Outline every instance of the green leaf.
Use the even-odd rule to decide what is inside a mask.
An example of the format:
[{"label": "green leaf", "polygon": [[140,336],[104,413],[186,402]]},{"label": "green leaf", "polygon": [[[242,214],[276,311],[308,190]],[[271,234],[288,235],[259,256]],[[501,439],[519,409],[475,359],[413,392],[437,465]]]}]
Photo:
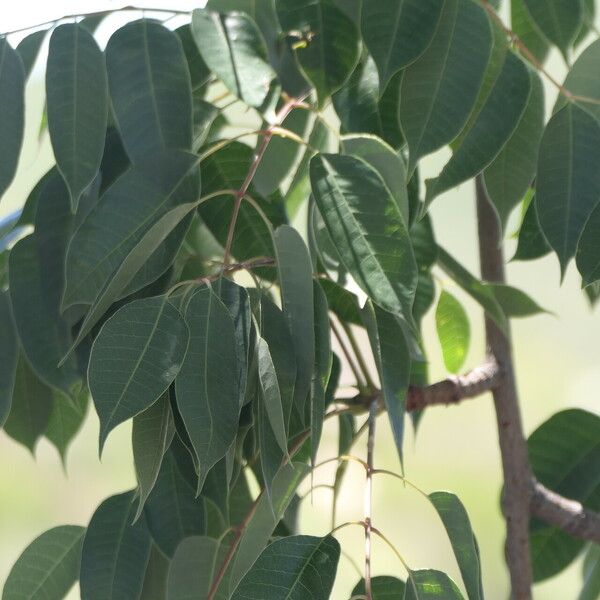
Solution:
[{"label": "green leaf", "polygon": [[409,571],[409,579],[406,585],[404,600],[426,600],[430,599],[441,600],[462,600],[463,596],[454,582],[445,573],[431,569]]},{"label": "green leaf", "polygon": [[381,383],[384,400],[399,457],[402,465],[403,458],[404,420],[406,399],[406,395],[410,381],[411,360],[409,350],[402,327],[399,322],[398,318],[368,301],[362,311]]},{"label": "green leaf", "polygon": [[462,368],[468,352],[470,341],[470,324],[465,310],[455,297],[443,290],[440,295],[435,315],[437,331],[441,346],[445,367],[452,373],[456,373]]},{"label": "green leaf", "polygon": [[361,15],[361,28],[364,41],[378,68],[381,92],[385,89],[389,81],[394,74],[416,60],[424,52],[431,42],[439,22],[442,11],[443,3],[438,0],[385,0],[376,2],[365,1]]},{"label": "green leaf", "polygon": [[99,506],[93,515],[84,538],[82,551],[80,579],[81,596],[87,600],[104,600],[108,598],[112,600],[129,600],[140,597],[151,547],[151,540],[144,518],[131,525],[135,509],[133,505],[133,492],[127,492],[108,498]]},{"label": "green leaf", "polygon": [[600,211],[597,205],[591,213],[585,225],[578,242],[577,248],[576,261],[577,267],[583,279],[583,286],[588,286],[600,279],[600,248],[598,242],[598,234],[600,230]]},{"label": "green leaf", "polygon": [[[371,578],[372,600],[396,600],[404,598],[406,584],[402,580],[389,576],[377,576]],[[355,587],[352,592],[352,597],[366,594],[365,583],[363,578]]]},{"label": "green leaf", "polygon": [[544,89],[540,78],[533,70],[530,74],[532,86],[527,105],[515,130],[498,155],[484,171],[485,184],[489,196],[498,214],[502,228],[505,230],[510,213],[526,193],[535,175],[540,141],[544,130]]},{"label": "green leaf", "polygon": [[112,35],[106,47],[106,60],[112,105],[124,145],[131,160],[135,162],[150,150],[171,149],[190,149],[192,138],[192,106],[190,77],[181,42],[178,36],[155,21],[143,19],[127,24]]},{"label": "green leaf", "polygon": [[135,519],[138,519],[147,499],[157,480],[164,455],[172,440],[175,430],[168,392],[167,390],[158,400],[148,408],[133,418],[132,437],[133,455],[139,494],[139,502]]},{"label": "green leaf", "polygon": [[48,129],[57,166],[64,178],[70,193],[72,213],[76,211],[81,194],[98,173],[103,153],[108,113],[108,86],[104,57],[93,36],[88,30],[76,23],[64,23],[55,28],[50,39],[46,78],[46,86]]},{"label": "green leaf", "polygon": [[577,599],[578,600],[596,600],[600,594],[600,549],[599,545],[591,544],[585,556],[583,572],[584,580],[584,585]]},{"label": "green leaf", "polygon": [[[528,440],[529,454],[534,475],[541,483],[553,491],[567,498],[582,503],[585,507],[596,511],[600,510],[600,416],[578,409],[567,409],[554,415],[531,434]],[[562,531],[537,520],[532,520],[530,528],[531,536],[531,552],[534,580],[539,581],[552,577],[568,566],[580,552],[584,545],[584,541],[571,537]]]},{"label": "green leaf", "polygon": [[0,428],[3,426],[10,412],[18,358],[19,352],[19,343],[17,338],[13,321],[11,305],[8,293],[2,290],[0,293]]},{"label": "green leaf", "polygon": [[526,317],[545,312],[547,312],[534,301],[531,297],[521,290],[512,286],[498,283],[486,283],[487,287],[491,288],[496,299],[507,317],[511,318]]},{"label": "green leaf", "polygon": [[170,562],[158,549],[156,545],[152,545],[150,555],[145,574],[143,586],[139,600],[166,600],[167,596],[167,579]]},{"label": "green leaf", "polygon": [[211,71],[202,58],[193,35],[191,24],[188,23],[177,28],[174,32],[179,36],[186,59],[191,81],[191,87],[194,92],[200,91],[204,92],[204,88],[206,88],[211,78]]},{"label": "green leaf", "polygon": [[561,50],[562,54],[566,57],[573,42],[582,24],[583,16],[583,5],[582,0],[522,0],[532,20],[547,39]]},{"label": "green leaf", "polygon": [[2,600],[61,600],[65,597],[78,579],[81,559],[81,551],[85,528],[77,526],[59,526],[45,532],[34,540],[19,557],[10,572],[3,589]]},{"label": "green leaf", "polygon": [[89,402],[89,391],[85,387],[75,398],[70,401],[59,392],[52,393],[54,398],[52,411],[44,434],[47,439],[54,445],[60,454],[64,466],[66,463],[66,456],[68,447],[71,442],[80,429],[87,413],[87,409]]},{"label": "green leaf", "polygon": [[578,241],[587,220],[597,204],[600,196],[600,156],[592,150],[600,146],[600,125],[596,119],[574,103],[570,103],[553,116],[546,127],[541,143],[538,164],[535,201],[540,225],[545,237],[558,256],[563,277],[569,261],[575,254]]},{"label": "green leaf", "polygon": [[397,205],[378,173],[364,161],[356,157],[328,154],[319,154],[312,159],[310,168],[312,188],[318,207],[333,241],[345,266],[365,293],[377,304],[392,313],[410,315],[417,283],[417,269],[408,233]]},{"label": "green leaf", "polygon": [[[359,59],[359,33],[353,21],[336,7],[332,0],[276,0],[277,15],[283,29],[291,39],[296,56],[303,72],[315,88],[321,107],[326,99],[341,87],[352,72]],[[306,36],[306,40],[300,38]]]},{"label": "green leaf", "polygon": [[17,53],[20,55],[24,68],[25,79],[29,77],[37,61],[43,43],[48,32],[47,30],[39,30],[28,35],[20,41],[16,48]]},{"label": "green leaf", "polygon": [[261,396],[266,413],[275,438],[281,450],[287,454],[287,426],[283,411],[282,401],[274,365],[267,342],[262,338],[257,339],[257,355],[259,382]]},{"label": "green leaf", "polygon": [[12,48],[5,37],[0,39],[0,105],[2,109],[0,113],[0,129],[2,133],[0,140],[0,199],[12,181],[16,171],[22,144],[24,132],[24,111],[25,75],[22,62],[17,52]]},{"label": "green leaf", "polygon": [[[183,474],[172,447],[165,455],[155,484],[146,502],[144,513],[148,528],[156,545],[167,557],[172,558],[181,540],[194,535],[202,535],[206,534],[207,522],[205,503],[204,497],[196,498],[196,492],[191,481]],[[186,473],[189,478],[196,475],[189,463]]]},{"label": "green leaf", "polygon": [[276,541],[267,547],[250,570],[240,582],[233,594],[232,600],[241,600],[247,598],[260,598],[266,600],[278,600],[282,597],[299,600],[308,596],[316,600],[328,600],[332,590],[340,554],[340,545],[334,537],[329,535],[323,538],[310,536],[290,536]]},{"label": "green leaf", "polygon": [[507,331],[507,323],[506,316],[503,311],[492,290],[469,272],[457,261],[442,248],[438,245],[438,263],[441,269],[450,277],[468,294],[483,307],[486,312],[503,331]]},{"label": "green leaf", "polygon": [[18,359],[12,393],[12,404],[9,415],[4,424],[4,431],[11,437],[28,448],[33,453],[37,442],[46,429],[53,407],[52,390],[42,383],[31,369],[22,352],[21,352]]},{"label": "green leaf", "polygon": [[363,324],[360,313],[360,308],[358,298],[355,294],[334,282],[327,279],[320,279],[319,282],[326,296],[328,305],[330,309],[342,322],[346,322],[355,325],[362,326]]},{"label": "green leaf", "polygon": [[193,12],[192,21],[192,32],[202,58],[209,67],[233,94],[251,106],[258,107],[262,105],[266,98],[275,73],[267,61],[267,53],[264,40],[256,24],[246,14],[237,12],[224,15],[203,9],[198,9]]},{"label": "green leaf", "polygon": [[310,391],[315,358],[314,310],[312,274],[312,266],[308,250],[298,232],[290,226],[283,225],[276,230],[274,239],[283,312],[287,321],[293,344],[296,360],[297,373],[294,392],[294,406],[303,421],[305,407]]},{"label": "green leaf", "polygon": [[440,24],[430,45],[420,59],[407,68],[402,79],[400,98],[400,116],[401,126],[409,148],[409,162],[408,173],[412,174],[420,158],[440,148],[454,139],[464,127],[477,99],[492,47],[492,31],[485,11],[477,4],[469,0],[446,0],[442,12]]},{"label": "green leaf", "polygon": [[234,440],[237,431],[241,402],[237,367],[236,363],[237,345],[233,321],[226,307],[210,287],[202,286],[192,294],[185,312],[185,319],[191,331],[190,341],[185,360],[175,383],[177,403],[199,463],[199,491],[209,470],[224,456]]},{"label": "green leaf", "polygon": [[159,399],[173,381],[182,366],[188,344],[189,331],[179,311],[164,297],[156,297],[130,302],[117,311],[103,326],[95,340],[90,355],[88,375],[89,386],[100,421],[100,452],[103,447],[107,437],[114,427],[146,409]]},{"label": "green leaf", "polygon": [[550,49],[547,41],[541,34],[537,26],[533,23],[524,3],[524,0],[511,0],[510,8],[511,10],[511,23],[512,29],[540,62],[544,62]]},{"label": "green leaf", "polygon": [[[580,55],[572,66],[567,75],[563,84],[564,88],[575,95],[594,100],[596,100],[596,103],[577,100],[578,105],[588,111],[597,118],[600,118],[600,81],[600,77],[597,71],[597,65],[600,58],[600,40],[596,40],[587,47]],[[553,112],[555,113],[567,104],[568,100],[559,94]]]},{"label": "green leaf", "polygon": [[516,252],[512,260],[532,260],[543,256],[549,253],[551,249],[542,232],[540,227],[535,204],[535,199],[532,191],[529,197],[526,196],[523,202],[523,208],[525,212],[518,234],[518,243]]},{"label": "green leaf", "polygon": [[167,600],[200,600],[208,594],[212,580],[219,547],[219,541],[210,537],[200,536],[193,536],[185,539],[180,543],[169,566]]},{"label": "green leaf", "polygon": [[75,360],[71,359],[62,367],[57,366],[72,344],[70,325],[59,313],[60,299],[64,284],[64,260],[73,220],[67,188],[57,171],[53,171],[40,192],[35,219],[35,233],[22,239],[12,249],[9,259],[9,280],[14,319],[23,349],[36,373],[45,383],[71,397],[75,396],[80,383],[80,377]]},{"label": "green leaf", "polygon": [[346,135],[341,138],[340,143],[343,154],[352,155],[362,159],[377,171],[395,200],[406,225],[409,223],[409,206],[407,184],[406,168],[403,160],[399,153],[395,152],[386,142],[374,136],[364,135]]},{"label": "green leaf", "polygon": [[440,491],[429,494],[429,499],[438,513],[445,527],[458,563],[469,600],[483,600],[480,559],[477,544],[467,512],[458,497],[452,493]]},{"label": "green leaf", "polygon": [[[76,304],[92,304],[129,255],[156,223],[172,209],[196,201],[199,197],[199,177],[196,156],[180,151],[150,152],[110,186],[73,236],[69,245],[66,261],[66,284],[62,302],[63,309]],[[136,285],[130,284],[140,267],[129,270],[128,277],[117,293],[121,294],[128,285],[128,292],[133,293],[151,281],[144,277],[136,280]],[[153,252],[144,255],[144,265],[148,260]],[[174,227],[165,232],[162,227],[163,239]],[[151,274],[155,279],[161,272]]]},{"label": "green leaf", "polygon": [[326,406],[326,392],[332,367],[331,338],[329,319],[329,312],[327,299],[323,290],[317,281],[313,281],[314,299],[315,354],[315,361],[311,387],[310,419],[311,441],[311,453],[312,465],[316,464],[316,457],[322,433]]},{"label": "green leaf", "polygon": [[460,143],[438,177],[427,182],[426,204],[430,203],[434,197],[477,175],[495,159],[514,132],[525,110],[532,88],[532,77],[524,62],[514,53],[508,52],[502,68],[485,102]]}]

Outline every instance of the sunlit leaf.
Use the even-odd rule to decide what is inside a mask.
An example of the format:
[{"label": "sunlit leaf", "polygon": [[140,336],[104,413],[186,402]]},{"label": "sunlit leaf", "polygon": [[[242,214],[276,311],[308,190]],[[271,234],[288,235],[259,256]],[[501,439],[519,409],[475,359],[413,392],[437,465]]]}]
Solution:
[{"label": "sunlit leaf", "polygon": [[439,299],[435,315],[437,331],[441,346],[445,365],[449,372],[456,373],[462,368],[468,352],[470,341],[470,325],[466,312],[460,303],[448,292],[443,290]]}]

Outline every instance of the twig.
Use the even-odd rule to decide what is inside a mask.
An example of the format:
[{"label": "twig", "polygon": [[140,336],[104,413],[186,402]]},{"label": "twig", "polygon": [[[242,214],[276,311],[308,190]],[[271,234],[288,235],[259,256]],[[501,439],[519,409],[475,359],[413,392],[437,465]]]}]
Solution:
[{"label": "twig", "polygon": [[368,600],[372,600],[371,561],[371,550],[372,542],[371,538],[372,526],[372,501],[374,461],[374,452],[376,425],[376,419],[378,411],[377,402],[373,401],[370,407],[368,421],[367,457],[366,480],[364,504],[365,544],[365,593]]},{"label": "twig", "polygon": [[333,319],[330,318],[330,326],[333,333],[337,340],[349,366],[353,373],[357,382],[357,386],[361,391],[366,389],[366,384],[362,377],[359,369],[355,363],[352,355],[348,349]]},{"label": "twig", "polygon": [[372,379],[368,368],[350,325],[346,322],[340,320],[341,325],[351,346],[359,366],[364,375],[367,386],[370,390],[377,389]]},{"label": "twig", "polygon": [[[505,548],[507,564],[510,572],[512,595],[515,600],[529,600],[531,596],[532,576],[529,533],[529,517],[531,493],[531,473],[526,442],[522,425],[514,371],[510,338],[505,335],[490,317],[486,316],[485,321],[488,352],[498,364],[503,373],[502,378],[493,389],[493,393],[504,476],[503,510],[506,521],[507,533]],[[482,278],[487,281],[505,283],[504,260],[496,214],[490,203],[481,175],[476,178],[476,189],[479,247]]]}]

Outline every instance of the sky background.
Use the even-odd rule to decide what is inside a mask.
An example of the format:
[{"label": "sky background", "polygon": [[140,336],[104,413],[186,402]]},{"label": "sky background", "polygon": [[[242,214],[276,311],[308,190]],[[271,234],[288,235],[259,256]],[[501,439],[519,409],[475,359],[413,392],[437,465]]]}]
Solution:
[{"label": "sky background", "polygon": [[[44,441],[38,445],[35,457],[0,431],[0,586],[15,559],[33,538],[52,526],[69,523],[86,525],[98,504],[108,496],[135,486],[130,444],[130,424],[121,425],[109,438],[101,463],[97,456],[98,419],[91,409],[83,430],[70,448],[65,471],[54,448]],[[552,313],[514,322],[514,347],[524,424],[528,434],[558,410],[575,406],[597,412],[600,381],[598,339],[600,316],[589,309],[574,264],[569,269],[564,282],[560,287],[558,260],[552,256],[533,262],[508,264],[508,282],[523,289]],[[457,493],[468,510],[481,550],[486,597],[490,600],[506,599],[508,586],[503,559],[503,524],[499,509],[501,474],[494,411],[489,394],[456,407],[427,410],[416,438],[409,432],[405,452],[406,477],[428,492],[444,489]],[[376,479],[374,495],[374,523],[394,541],[411,567],[430,567],[445,570],[457,581],[461,580],[442,526],[430,506],[420,497],[394,480]],[[27,87],[26,139],[17,176],[0,205],[0,218],[23,204],[29,191],[53,162],[48,135],[37,141],[43,102],[43,55]],[[468,183],[436,199],[431,211],[438,242],[461,260],[474,273],[478,267],[473,185]],[[112,2],[6,0],[0,3],[0,28],[8,32],[79,11],[86,13],[123,5]],[[318,489],[302,506],[302,532],[322,535],[330,530],[330,492]],[[465,368],[473,367],[483,358],[483,321],[480,309],[438,271],[439,283],[458,297],[469,311],[473,340]],[[581,579],[581,566],[578,562],[562,574],[536,587],[535,597],[544,600],[576,598]],[[338,522],[361,518],[364,477],[361,470],[351,465],[340,500]],[[398,470],[399,466],[386,418],[379,419],[375,460],[377,467]],[[425,321],[425,339],[430,356],[432,381],[445,376],[431,310]],[[346,600],[358,576],[348,559],[342,555],[333,600]],[[373,553],[373,574],[405,574],[390,552],[376,540]],[[343,548],[362,569],[362,530],[346,529],[338,535]],[[423,177],[437,175],[449,154],[444,150],[423,161]],[[335,425],[329,423],[325,431],[320,457],[328,458],[336,454]],[[113,29],[129,17],[122,15],[100,26],[97,37],[103,46]],[[551,55],[547,68],[561,81],[566,69],[557,53]],[[200,6],[197,2],[148,2],[145,7],[162,6],[185,10]],[[557,91],[547,83],[547,112],[553,105]],[[333,473],[322,468],[317,474],[315,483],[326,481]],[[506,256],[514,254],[514,239],[506,240]],[[25,34],[15,34],[8,39],[15,45]],[[356,453],[364,453],[365,440],[358,444]],[[513,214],[509,235],[518,220]],[[69,598],[78,597],[75,589]]]}]

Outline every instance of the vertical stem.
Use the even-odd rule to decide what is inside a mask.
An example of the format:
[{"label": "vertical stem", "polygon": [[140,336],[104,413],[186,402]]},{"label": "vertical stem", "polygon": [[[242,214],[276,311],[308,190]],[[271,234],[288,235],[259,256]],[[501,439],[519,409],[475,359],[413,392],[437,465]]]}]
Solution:
[{"label": "vertical stem", "polygon": [[[504,477],[504,489],[502,503],[503,511],[506,521],[506,535],[505,552],[511,580],[513,600],[531,600],[532,577],[529,532],[529,520],[531,496],[531,472],[525,438],[522,425],[514,371],[510,333],[506,336],[489,317],[485,321],[488,352],[497,361],[503,377],[493,391]],[[482,279],[489,281],[504,283],[505,279],[503,253],[496,214],[490,203],[482,176],[477,176],[476,183],[479,247]]]},{"label": "vertical stem", "polygon": [[367,600],[372,600],[371,561],[371,549],[372,543],[371,539],[372,527],[372,502],[374,451],[376,425],[377,407],[377,402],[373,401],[370,406],[368,421],[367,458],[366,480],[364,506],[365,551],[365,593]]},{"label": "vertical stem", "polygon": [[359,366],[365,377],[366,385],[372,390],[377,389],[364,359],[360,348],[352,330],[349,324],[340,320],[341,325],[344,330],[355,355]]}]

